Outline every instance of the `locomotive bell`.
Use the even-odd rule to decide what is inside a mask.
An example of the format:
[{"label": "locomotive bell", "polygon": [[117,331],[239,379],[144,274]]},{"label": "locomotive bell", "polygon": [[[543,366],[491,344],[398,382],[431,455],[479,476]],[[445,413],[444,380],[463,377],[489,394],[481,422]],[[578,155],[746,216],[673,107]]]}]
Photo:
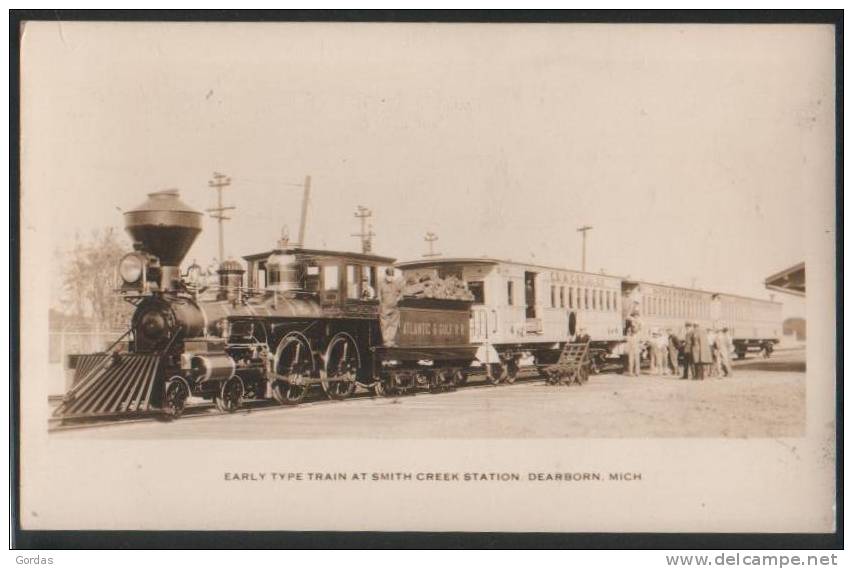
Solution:
[{"label": "locomotive bell", "polygon": [[159,260],[162,268],[161,289],[171,289],[172,281],[179,277],[177,268],[201,231],[202,223],[202,214],[181,201],[177,190],[171,189],[148,194],[148,200],[134,209],[124,213],[126,230],[135,241],[140,243],[145,251],[156,256]]}]

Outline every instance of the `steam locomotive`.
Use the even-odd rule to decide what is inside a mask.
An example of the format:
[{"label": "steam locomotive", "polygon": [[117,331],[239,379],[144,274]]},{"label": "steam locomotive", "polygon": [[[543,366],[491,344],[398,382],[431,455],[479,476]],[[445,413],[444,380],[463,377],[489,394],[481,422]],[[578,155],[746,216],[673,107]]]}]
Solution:
[{"label": "steam locomotive", "polygon": [[190,396],[211,400],[221,411],[235,411],[245,399],[274,399],[283,405],[302,402],[309,390],[319,386],[330,399],[349,398],[359,384],[383,396],[420,387],[436,390],[455,387],[466,381],[465,373],[478,349],[469,340],[470,301],[450,299],[404,298],[398,304],[400,322],[394,342],[384,345],[380,328],[379,301],[374,294],[382,268],[393,265],[394,259],[370,254],[314,250],[290,246],[284,239],[259,262],[250,262],[249,285],[244,283],[245,270],[238,261],[225,261],[219,267],[217,285],[201,283],[193,266],[182,274],[179,266],[201,230],[202,214],[183,203],[175,189],[149,194],[148,201],[124,214],[126,229],[134,241],[134,251],[122,257],[117,268],[121,283],[118,294],[135,306],[129,330],[103,352],[69,356],[68,366],[75,371],[72,386],[53,415],[63,421],[156,413],[175,418],[181,415]]}]

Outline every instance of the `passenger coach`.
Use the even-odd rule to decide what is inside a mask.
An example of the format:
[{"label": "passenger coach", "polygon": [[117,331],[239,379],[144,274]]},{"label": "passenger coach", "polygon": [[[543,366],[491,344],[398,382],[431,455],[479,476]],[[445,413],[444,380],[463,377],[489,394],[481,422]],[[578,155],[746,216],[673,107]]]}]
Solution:
[{"label": "passenger coach", "polygon": [[551,364],[559,355],[560,347],[583,334],[589,335],[594,359],[600,361],[623,341],[622,324],[621,278],[490,258],[445,258],[403,262],[396,264],[407,280],[416,280],[426,274],[444,278],[454,276],[464,281],[474,296],[471,317],[471,342],[479,344],[478,360],[494,379],[514,380],[522,358],[533,357],[535,365]]},{"label": "passenger coach", "polygon": [[777,302],[741,296],[639,281],[622,280],[622,294],[623,318],[634,309],[639,310],[644,324],[641,336],[646,342],[653,331],[682,333],[685,321],[696,321],[709,330],[728,328],[738,357],[743,358],[748,351],[764,350],[769,354],[779,341],[782,325],[782,304]]}]

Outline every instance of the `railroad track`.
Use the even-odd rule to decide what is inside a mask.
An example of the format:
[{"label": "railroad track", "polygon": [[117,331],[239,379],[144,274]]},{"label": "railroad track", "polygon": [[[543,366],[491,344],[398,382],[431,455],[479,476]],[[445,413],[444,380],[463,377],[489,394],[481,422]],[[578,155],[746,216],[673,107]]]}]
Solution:
[{"label": "railroad track", "polygon": [[[362,390],[346,400],[330,400],[320,397],[306,401],[294,406],[281,405],[271,400],[252,400],[245,402],[243,407],[231,413],[220,411],[210,402],[195,403],[187,406],[180,421],[221,416],[281,411],[291,408],[309,408],[330,405],[340,405],[377,397],[369,391]],[[62,424],[62,419],[49,419],[48,432],[74,431],[156,421],[167,422],[162,419],[162,414],[158,412],[152,412],[145,414],[107,420],[91,420]],[[742,368],[779,365],[787,365],[791,363],[782,358],[768,359],[748,358],[750,359],[733,361],[734,368]],[[461,390],[485,389],[515,385],[504,383],[494,385],[485,380],[484,376],[478,374],[470,376],[477,382],[466,384]],[[541,379],[536,368],[523,366],[515,383],[524,383]],[[422,395],[436,395],[422,390],[417,390],[408,394],[391,397],[389,399]],[[619,369],[618,365],[603,368],[599,373],[609,373]],[[49,401],[54,404],[58,403],[62,398],[50,397]]]},{"label": "railroad track", "polygon": [[[361,400],[378,398],[371,392],[364,390],[345,400],[332,400],[321,398],[305,401],[296,406],[281,405],[271,400],[247,400],[241,408],[233,412],[219,411],[211,402],[188,404],[179,420],[184,421],[211,417],[280,411],[291,409],[307,408],[354,403]],[[167,422],[158,411],[145,414],[107,420],[91,420],[62,424],[62,419],[50,419],[48,432],[52,433],[100,428],[138,423],[149,423],[154,421]],[[519,376],[513,384],[501,383],[496,385],[485,381],[484,376],[474,376],[479,382],[469,383],[459,389],[464,391],[505,387],[530,381],[541,380],[536,369],[524,369],[519,370]],[[424,395],[438,395],[424,390],[416,390],[411,393],[389,397],[386,399],[403,398]]]}]

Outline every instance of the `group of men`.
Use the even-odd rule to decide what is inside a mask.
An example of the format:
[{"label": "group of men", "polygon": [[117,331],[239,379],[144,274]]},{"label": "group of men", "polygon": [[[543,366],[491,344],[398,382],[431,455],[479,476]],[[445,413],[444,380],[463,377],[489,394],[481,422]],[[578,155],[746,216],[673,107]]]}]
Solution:
[{"label": "group of men", "polygon": [[[685,323],[683,338],[679,337],[669,328],[665,333],[654,329],[646,346],[648,354],[650,374],[664,376],[681,374],[681,379],[693,379],[702,380],[708,377],[730,377],[733,373],[731,358],[733,343],[727,327],[709,331],[695,321]],[[639,376],[641,356],[643,345],[639,335],[644,327],[639,314],[636,310],[626,320],[625,327],[627,358],[627,368],[625,373],[630,376]]]}]

